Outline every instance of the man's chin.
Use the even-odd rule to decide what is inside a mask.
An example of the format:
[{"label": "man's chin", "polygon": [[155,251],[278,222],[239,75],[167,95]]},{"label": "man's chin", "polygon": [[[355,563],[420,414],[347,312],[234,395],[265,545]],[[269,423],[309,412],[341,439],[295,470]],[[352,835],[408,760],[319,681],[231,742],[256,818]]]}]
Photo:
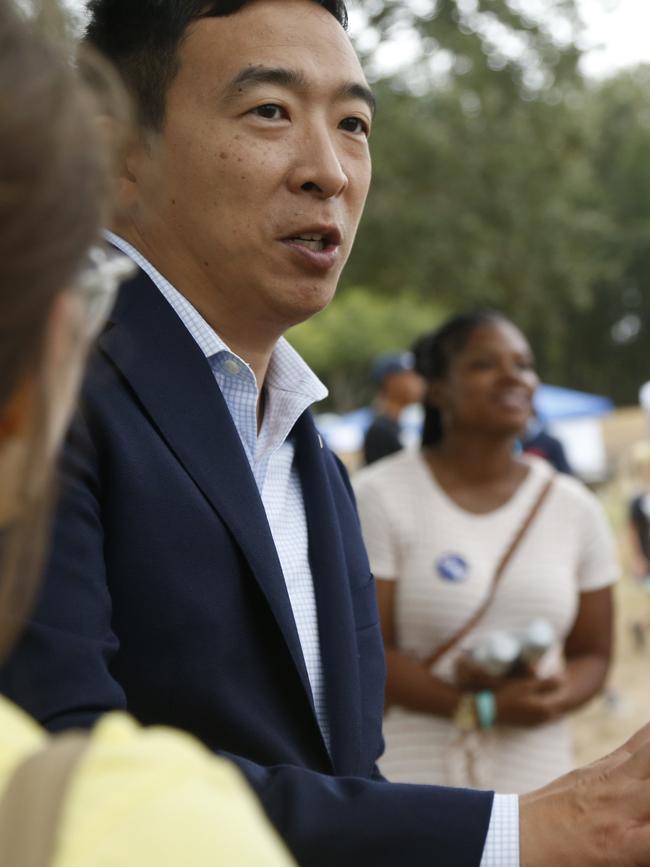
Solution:
[{"label": "man's chin", "polygon": [[283,304],[282,316],[287,324],[287,328],[297,325],[309,319],[327,307],[334,297],[336,290],[336,284],[325,287],[321,285],[317,286],[303,287]]}]

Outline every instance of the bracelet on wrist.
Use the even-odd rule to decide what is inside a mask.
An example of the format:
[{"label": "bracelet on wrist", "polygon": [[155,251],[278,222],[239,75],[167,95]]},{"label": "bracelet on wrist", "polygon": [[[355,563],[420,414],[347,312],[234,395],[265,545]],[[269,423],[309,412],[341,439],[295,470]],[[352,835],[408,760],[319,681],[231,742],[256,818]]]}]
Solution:
[{"label": "bracelet on wrist", "polygon": [[475,708],[479,726],[483,731],[492,728],[496,722],[497,712],[496,700],[493,691],[489,690],[482,690],[474,696]]}]

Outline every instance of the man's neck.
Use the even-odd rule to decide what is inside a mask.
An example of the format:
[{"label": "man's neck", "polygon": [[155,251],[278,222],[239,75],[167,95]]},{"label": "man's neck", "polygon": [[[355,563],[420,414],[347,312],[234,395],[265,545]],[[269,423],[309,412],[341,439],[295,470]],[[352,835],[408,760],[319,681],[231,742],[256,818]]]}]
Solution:
[{"label": "man's neck", "polygon": [[162,253],[151,245],[132,223],[114,226],[113,231],[139,251],[172,286],[185,297],[226,344],[230,350],[244,360],[253,370],[261,394],[273,352],[282,333],[275,329],[263,326],[253,320],[243,320],[241,308],[230,309],[222,303],[223,297],[219,290],[206,279],[206,273],[186,262],[179,262],[175,257]]}]

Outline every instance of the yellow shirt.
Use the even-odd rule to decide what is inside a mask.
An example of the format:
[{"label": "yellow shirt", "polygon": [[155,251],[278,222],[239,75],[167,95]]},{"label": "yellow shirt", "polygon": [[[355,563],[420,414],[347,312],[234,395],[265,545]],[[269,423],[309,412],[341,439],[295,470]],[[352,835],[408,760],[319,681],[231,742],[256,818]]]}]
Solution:
[{"label": "yellow shirt", "polygon": [[[74,773],[63,810],[58,847],[51,867],[233,867],[291,867],[293,863],[235,766],[212,755],[191,736],[166,728],[141,729],[127,714],[113,713],[103,718],[93,730],[86,753]],[[19,763],[44,745],[47,735],[19,709],[0,696],[0,794]]]}]

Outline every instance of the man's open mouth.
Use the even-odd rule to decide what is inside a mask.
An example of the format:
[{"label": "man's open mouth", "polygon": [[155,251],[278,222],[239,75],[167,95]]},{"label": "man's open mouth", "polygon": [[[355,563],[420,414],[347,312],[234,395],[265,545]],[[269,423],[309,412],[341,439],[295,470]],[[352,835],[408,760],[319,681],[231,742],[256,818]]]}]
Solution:
[{"label": "man's open mouth", "polygon": [[318,253],[328,251],[332,251],[341,245],[341,232],[335,227],[327,227],[323,226],[321,231],[317,230],[322,228],[314,226],[310,229],[299,231],[294,235],[286,237],[284,241],[291,244],[300,246],[312,252]]},{"label": "man's open mouth", "polygon": [[325,235],[314,234],[303,234],[303,235],[292,237],[287,239],[293,243],[298,244],[316,252],[322,252],[329,244]]}]

